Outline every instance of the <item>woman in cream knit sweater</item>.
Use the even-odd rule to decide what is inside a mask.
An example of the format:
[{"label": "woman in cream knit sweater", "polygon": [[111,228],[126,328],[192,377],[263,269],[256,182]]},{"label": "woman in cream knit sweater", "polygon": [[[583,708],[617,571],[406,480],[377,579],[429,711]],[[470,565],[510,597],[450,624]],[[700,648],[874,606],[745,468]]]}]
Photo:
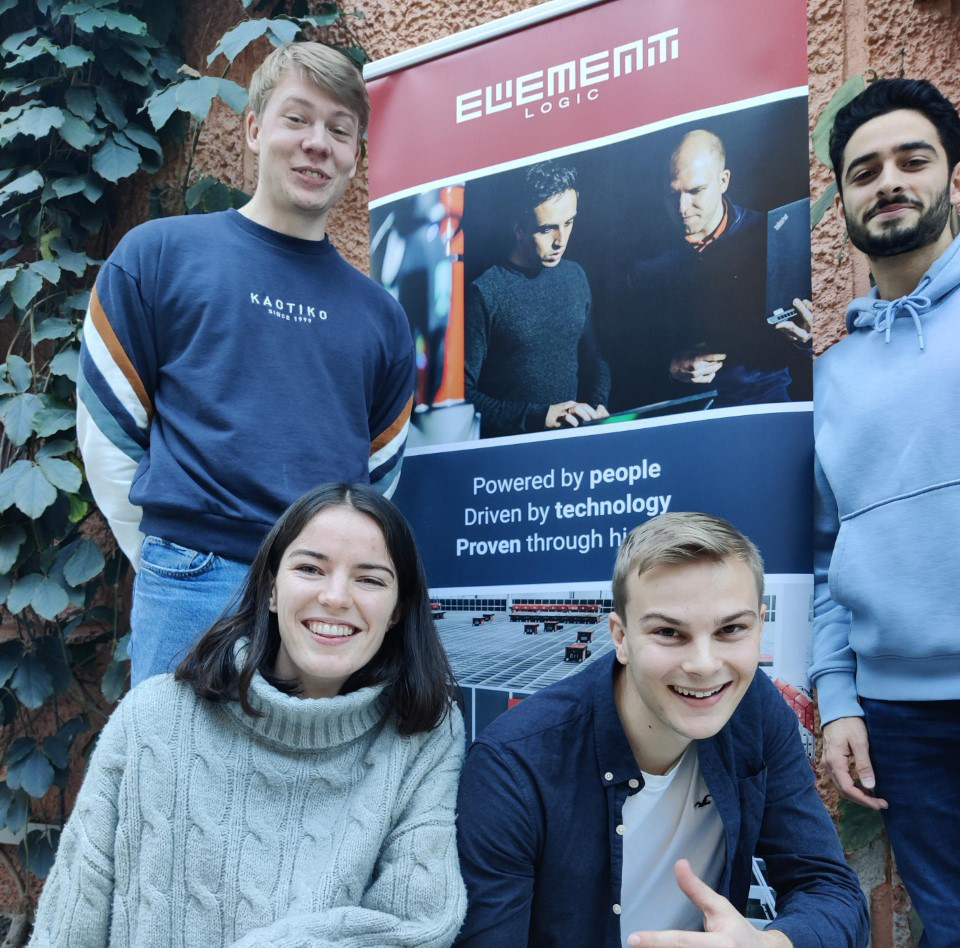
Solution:
[{"label": "woman in cream knit sweater", "polygon": [[235,612],[217,621],[173,675],[149,679],[125,697],[103,731],[42,895],[30,946],[76,948],[362,948],[450,946],[466,908],[455,845],[454,803],[464,743],[462,717],[450,701],[451,674],[432,622],[423,573],[409,528],[395,507],[370,488],[341,485],[318,488],[294,503],[267,536],[251,568]]}]

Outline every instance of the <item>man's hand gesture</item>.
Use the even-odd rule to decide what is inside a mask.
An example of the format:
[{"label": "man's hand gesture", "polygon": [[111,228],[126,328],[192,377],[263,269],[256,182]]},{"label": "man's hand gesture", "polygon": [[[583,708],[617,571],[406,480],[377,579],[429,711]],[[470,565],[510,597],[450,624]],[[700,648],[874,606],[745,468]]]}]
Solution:
[{"label": "man's hand gesture", "polygon": [[675,875],[680,889],[703,914],[704,932],[667,931],[651,932],[635,932],[629,935],[626,944],[632,948],[793,948],[790,940],[779,931],[759,931],[738,912],[728,900],[717,893],[695,875],[687,860],[681,859],[675,865]]},{"label": "man's hand gesture", "polygon": [[[874,810],[888,809],[887,800],[870,795],[876,784],[869,752],[868,737],[863,717],[844,717],[832,721],[823,727],[823,748],[822,761],[828,774],[842,796],[854,802]],[[857,787],[850,772],[852,762],[863,789]]]}]

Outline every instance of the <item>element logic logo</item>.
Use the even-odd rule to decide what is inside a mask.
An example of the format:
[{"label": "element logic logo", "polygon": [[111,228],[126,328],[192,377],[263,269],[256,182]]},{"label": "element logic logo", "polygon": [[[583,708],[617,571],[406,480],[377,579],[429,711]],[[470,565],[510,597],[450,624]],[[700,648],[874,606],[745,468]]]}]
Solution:
[{"label": "element logic logo", "polygon": [[[616,79],[649,68],[679,58],[679,28],[674,28],[649,37],[536,71],[457,95],[456,100],[456,120],[457,124],[524,105],[540,103],[535,111],[525,110],[525,117],[532,117],[537,110],[544,115],[552,109],[554,99],[560,97],[556,104],[561,108],[569,107],[572,99],[581,102],[579,89]],[[598,98],[599,90],[591,89],[584,97],[591,100]]]}]

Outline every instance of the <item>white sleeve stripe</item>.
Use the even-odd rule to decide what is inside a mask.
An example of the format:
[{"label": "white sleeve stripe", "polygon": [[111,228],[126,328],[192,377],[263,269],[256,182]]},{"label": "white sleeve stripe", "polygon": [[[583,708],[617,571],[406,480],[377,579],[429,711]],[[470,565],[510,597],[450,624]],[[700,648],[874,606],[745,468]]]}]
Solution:
[{"label": "white sleeve stripe", "polygon": [[150,425],[147,413],[138,396],[122,371],[116,364],[88,312],[83,329],[83,342],[91,359],[117,399],[129,413],[139,428],[145,429]]},{"label": "white sleeve stripe", "polygon": [[78,443],[84,463],[85,473],[97,506],[103,514],[120,547],[137,570],[139,566],[140,550],[143,537],[140,528],[142,509],[129,501],[129,492],[138,464],[119,449],[100,430],[84,404],[78,400],[76,424]]},{"label": "white sleeve stripe", "polygon": [[390,500],[398,485],[403,461],[402,456],[393,468],[382,478],[372,483],[371,486],[385,497]]},{"label": "white sleeve stripe", "polygon": [[408,419],[403,426],[394,438],[393,438],[379,450],[370,455],[368,465],[368,469],[371,473],[386,463],[392,458],[401,452],[406,440],[410,424]]}]

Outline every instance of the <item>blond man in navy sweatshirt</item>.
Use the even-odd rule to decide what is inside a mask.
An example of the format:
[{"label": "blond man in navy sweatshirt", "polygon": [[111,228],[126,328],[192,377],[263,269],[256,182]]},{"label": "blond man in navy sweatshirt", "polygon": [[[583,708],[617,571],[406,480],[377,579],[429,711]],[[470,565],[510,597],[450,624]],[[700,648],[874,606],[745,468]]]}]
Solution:
[{"label": "blond man in navy sweatshirt", "polygon": [[78,390],[78,435],[90,486],[120,545],[138,572],[134,589],[131,650],[133,683],[169,669],[228,603],[269,526],[293,499],[320,482],[372,483],[389,496],[399,474],[412,400],[415,361],[408,323],[399,305],[381,288],[340,258],[327,236],[327,218],[354,176],[370,108],[361,76],[347,57],[317,43],[300,43],[274,50],[253,76],[245,125],[246,144],[258,158],[258,180],[253,198],[240,210],[151,221],[128,233],[101,270],[86,318]]}]

